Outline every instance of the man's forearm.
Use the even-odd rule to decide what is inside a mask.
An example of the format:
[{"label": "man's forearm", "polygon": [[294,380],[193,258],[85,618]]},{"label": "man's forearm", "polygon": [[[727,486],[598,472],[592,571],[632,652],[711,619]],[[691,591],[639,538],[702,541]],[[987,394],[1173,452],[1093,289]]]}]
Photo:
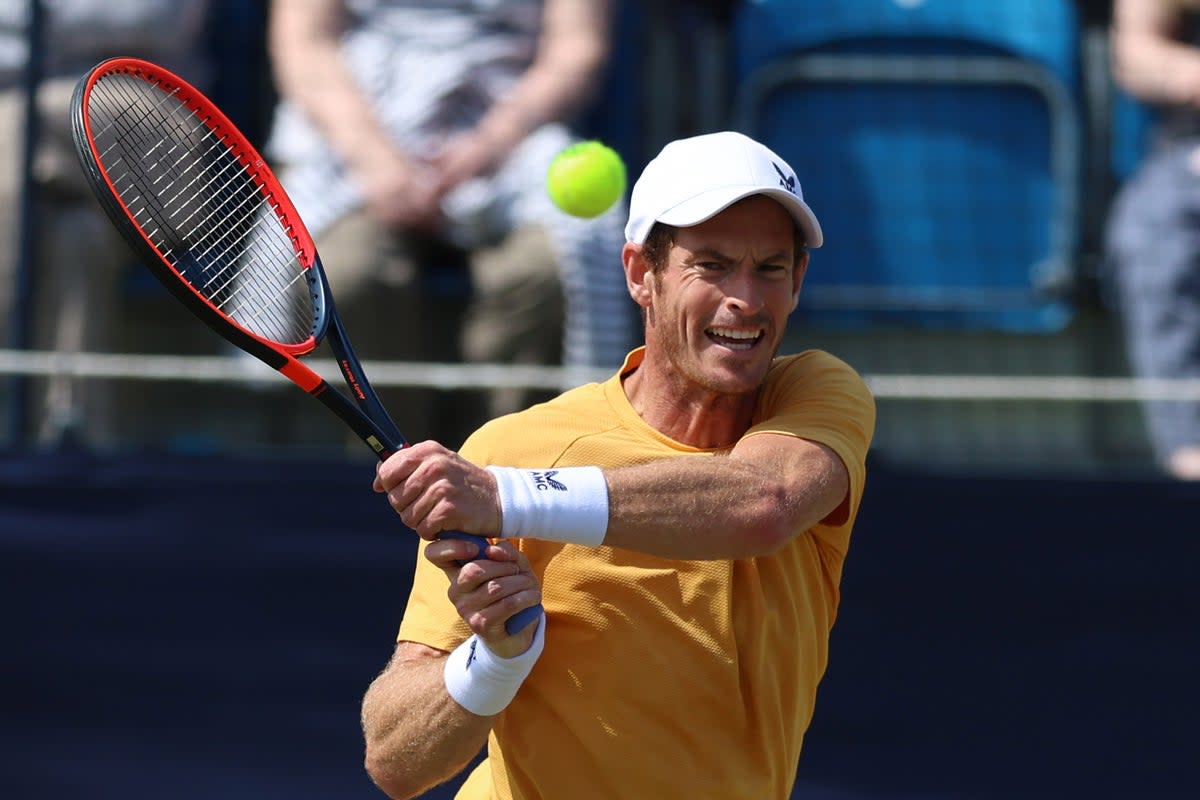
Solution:
[{"label": "man's forearm", "polygon": [[601,544],[669,558],[695,560],[745,558],[769,554],[849,503],[849,473],[839,457],[826,446],[789,436],[765,434],[744,439],[728,456],[667,459],[640,465],[600,471],[596,466],[540,470],[488,467],[496,477],[502,536],[544,539],[588,546]]},{"label": "man's forearm", "polygon": [[604,541],[605,545],[673,558],[702,560],[752,557],[773,552],[829,515],[842,502],[848,485],[843,464],[831,451],[808,442],[806,458],[787,468],[767,468],[751,461],[730,457],[676,459],[607,471],[610,493],[609,525]]},{"label": "man's forearm", "polygon": [[362,721],[366,746],[365,766],[371,778],[388,796],[396,799],[412,797],[453,777],[481,750],[492,725],[492,718],[470,714],[450,697],[444,686],[443,673],[446,656],[424,648],[425,654],[406,656],[406,651],[420,646],[401,644],[393,661],[370,686],[363,701]]}]

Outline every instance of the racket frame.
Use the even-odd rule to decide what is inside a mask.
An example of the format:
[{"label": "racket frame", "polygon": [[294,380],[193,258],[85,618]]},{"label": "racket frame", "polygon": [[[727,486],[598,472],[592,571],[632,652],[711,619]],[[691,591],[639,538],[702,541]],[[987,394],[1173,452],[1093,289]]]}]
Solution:
[{"label": "racket frame", "polygon": [[[175,74],[143,59],[119,57],[102,61],[78,82],[71,103],[72,134],[88,182],[113,224],[163,286],[219,336],[278,371],[320,401],[347,424],[382,460],[407,444],[371,386],[334,307],[333,297],[314,243],[296,209],[260,153],[229,118],[199,90]],[[126,205],[97,152],[86,107],[92,89],[101,78],[122,72],[157,86],[187,108],[222,141],[245,170],[280,221],[292,244],[317,311],[308,340],[298,343],[275,342],[250,331],[226,315],[176,271],[134,219],[136,214]],[[326,340],[356,402],[352,402],[299,359],[319,347]]]},{"label": "racket frame", "polygon": [[[314,242],[295,207],[263,157],[235,125],[204,93],[177,75],[147,60],[119,56],[99,63],[80,79],[73,93],[70,110],[72,135],[86,180],[113,225],[160,283],[210,329],[239,349],[267,364],[323,403],[360,437],[382,461],[408,444],[370,384],[335,307],[332,293]],[[95,84],[104,77],[122,72],[157,86],[193,112],[226,145],[236,160],[244,167],[286,231],[302,268],[316,312],[308,339],[298,343],[276,342],[249,330],[218,309],[209,299],[194,288],[169,262],[139,225],[102,163],[90,126],[87,103]],[[324,340],[330,346],[353,401],[299,359],[317,348]],[[516,633],[542,615],[541,603],[512,615],[506,622],[508,633]],[[485,558],[486,538],[455,531],[442,531],[438,538],[456,538],[474,542],[479,548],[478,558]]]}]

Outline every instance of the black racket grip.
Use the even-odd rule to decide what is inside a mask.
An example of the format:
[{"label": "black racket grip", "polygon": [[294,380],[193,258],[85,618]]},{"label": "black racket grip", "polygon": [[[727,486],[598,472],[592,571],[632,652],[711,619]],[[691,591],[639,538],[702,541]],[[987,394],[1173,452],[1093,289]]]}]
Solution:
[{"label": "black racket grip", "polygon": [[[534,606],[524,609],[516,613],[505,622],[505,629],[511,635],[516,634],[538,618],[545,611],[540,603]],[[445,531],[439,534],[438,538],[448,538],[464,540],[476,544],[479,549],[479,558],[486,558],[485,551],[489,543],[485,538],[475,535],[454,531]]]}]

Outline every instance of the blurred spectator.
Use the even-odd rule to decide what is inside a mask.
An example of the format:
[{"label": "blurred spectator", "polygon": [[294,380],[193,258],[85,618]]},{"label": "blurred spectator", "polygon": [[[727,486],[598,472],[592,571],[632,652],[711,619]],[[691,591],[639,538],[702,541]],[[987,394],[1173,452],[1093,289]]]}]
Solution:
[{"label": "blurred spectator", "polygon": [[[111,228],[87,186],[72,147],[68,109],[70,96],[78,79],[100,60],[117,55],[140,56],[161,63],[203,87],[209,75],[202,55],[208,0],[59,0],[45,5],[45,25],[41,45],[42,78],[37,92],[38,132],[32,175],[35,228],[32,263],[23,265],[31,275],[34,307],[30,319],[30,347],[71,352],[111,348],[119,279],[132,258],[128,247]],[[4,316],[6,345],[18,265],[19,213],[24,188],[23,159],[26,93],[23,84],[29,58],[29,3],[9,0],[0,4],[0,306]],[[113,445],[115,434],[111,395],[102,383],[59,376],[34,382],[30,396],[31,420],[40,443],[54,443],[74,434],[93,445]]]},{"label": "blurred spectator", "polygon": [[[1125,329],[1129,357],[1137,374],[1145,378],[1200,378],[1200,0],[1116,0],[1112,33],[1114,75],[1120,86],[1136,98],[1159,108],[1154,145],[1137,170],[1121,187],[1111,212],[1107,245]],[[1200,403],[1153,401],[1145,408],[1154,451],[1168,473],[1179,479],[1200,480]]]},{"label": "blurred spectator", "polygon": [[1075,0],[1075,4],[1080,20],[1085,26],[1096,25],[1110,25],[1112,18],[1112,0]]},{"label": "blurred spectator", "polygon": [[[269,49],[281,101],[266,149],[318,245],[351,334],[364,357],[422,361],[462,358],[483,362],[617,366],[631,346],[636,323],[619,262],[624,202],[595,220],[572,219],[551,206],[543,185],[549,160],[577,137],[570,125],[597,92],[610,53],[611,10],[609,0],[273,0],[270,17]],[[424,289],[455,258],[468,263],[472,295],[457,343],[439,341],[439,321]],[[434,435],[430,392],[405,391],[401,426],[415,439]],[[489,399],[488,417],[519,409],[531,399],[525,392],[495,391]]]}]

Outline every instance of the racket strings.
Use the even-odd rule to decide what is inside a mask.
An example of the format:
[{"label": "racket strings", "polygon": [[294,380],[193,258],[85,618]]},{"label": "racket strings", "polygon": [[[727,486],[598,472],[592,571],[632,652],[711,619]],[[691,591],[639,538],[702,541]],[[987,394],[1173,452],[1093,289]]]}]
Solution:
[{"label": "racket strings", "polygon": [[311,338],[319,312],[320,292],[310,285],[310,272],[301,262],[277,204],[243,160],[201,115],[173,93],[133,75],[114,73],[95,82],[86,104],[89,126],[97,158],[117,194],[138,227],[173,271],[222,313],[251,332],[282,343],[299,344]]}]

